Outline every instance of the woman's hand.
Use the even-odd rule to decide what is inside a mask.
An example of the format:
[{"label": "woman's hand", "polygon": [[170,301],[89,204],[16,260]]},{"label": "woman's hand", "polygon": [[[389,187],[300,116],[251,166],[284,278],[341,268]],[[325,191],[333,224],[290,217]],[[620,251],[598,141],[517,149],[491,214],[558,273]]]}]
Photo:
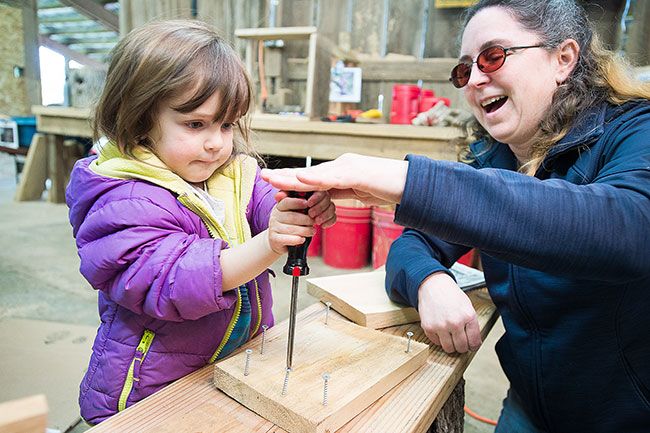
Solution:
[{"label": "woman's hand", "polygon": [[[287,252],[287,246],[301,245],[305,240],[305,238],[313,236],[314,230],[315,219],[303,210],[309,207],[308,200],[300,198],[292,198],[285,196],[287,194],[277,193],[278,203],[272,210],[269,221],[268,234],[268,240],[270,248],[277,254],[283,254]],[[327,193],[321,192],[313,201],[322,206],[328,204],[329,197]],[[325,209],[315,210],[314,213],[317,217],[326,218],[333,210],[328,210],[326,206]],[[311,200],[316,194],[309,198]],[[328,202],[324,204],[323,200]]]},{"label": "woman's hand", "polygon": [[482,343],[478,321],[476,313],[468,297],[460,288],[450,276],[443,272],[437,272],[426,278],[420,286],[418,296],[418,308],[421,321],[421,326],[429,339],[435,344],[442,347],[447,353],[457,352],[464,353],[469,350],[476,351]]},{"label": "woman's hand", "polygon": [[349,153],[341,156],[335,160],[323,163],[309,168],[270,170],[266,169],[262,170],[262,177],[277,188],[284,190],[306,191],[317,190],[329,190],[331,198],[352,198],[360,200],[367,204],[392,204],[400,202],[405,184],[408,167],[408,161],[365,156]]}]

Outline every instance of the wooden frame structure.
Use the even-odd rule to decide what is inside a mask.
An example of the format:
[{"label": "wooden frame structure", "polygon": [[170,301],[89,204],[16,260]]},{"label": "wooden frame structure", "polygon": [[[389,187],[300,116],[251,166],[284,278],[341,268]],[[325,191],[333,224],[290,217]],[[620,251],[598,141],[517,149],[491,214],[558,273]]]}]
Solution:
[{"label": "wooden frame structure", "polygon": [[323,42],[323,36],[318,34],[316,27],[307,26],[304,27],[247,28],[235,30],[235,37],[247,40],[245,55],[245,62],[247,70],[252,74],[254,70],[254,57],[256,43],[262,43],[267,40],[309,40],[309,44],[304,119],[319,118],[327,114],[329,97],[330,65],[330,58],[326,48],[327,44]]}]

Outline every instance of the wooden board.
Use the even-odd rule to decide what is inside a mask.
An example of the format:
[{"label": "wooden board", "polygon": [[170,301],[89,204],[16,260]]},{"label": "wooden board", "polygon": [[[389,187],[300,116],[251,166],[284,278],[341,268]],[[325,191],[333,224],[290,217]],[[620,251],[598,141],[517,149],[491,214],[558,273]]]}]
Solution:
[{"label": "wooden board", "polygon": [[[226,395],[215,387],[213,382],[214,366],[208,365],[173,383],[140,402],[115,415],[91,429],[92,433],[134,432],[145,433],[191,433],[216,431],[231,433],[237,432],[256,433],[283,433],[283,430]],[[336,433],[369,432],[411,433],[427,431],[460,380],[475,353],[449,355],[437,347],[430,347],[427,363],[339,429]],[[484,289],[467,293],[477,312],[482,338],[486,337],[497,318],[495,307]],[[414,332],[414,340],[429,343],[426,337],[417,323],[382,329],[383,333],[402,336],[408,331]],[[298,313],[299,322],[323,316],[325,306],[321,303],[316,303]],[[331,311],[331,317],[341,317],[337,312]]]},{"label": "wooden board", "polygon": [[[307,292],[323,302],[331,302],[334,309],[352,321],[362,326],[377,329],[417,322],[420,320],[418,312],[414,308],[392,302],[388,297],[385,290],[385,271],[383,267],[371,272],[357,273],[326,277],[307,279]],[[450,269],[454,276],[458,285],[465,291],[473,290],[486,287],[483,272],[456,262]]]},{"label": "wooden board", "polygon": [[45,432],[47,421],[48,406],[44,395],[37,395],[30,397],[11,401],[0,404],[0,432],[7,433],[40,433]]},{"label": "wooden board", "polygon": [[[260,354],[261,336],[250,342],[234,355],[215,364],[214,382],[217,387],[248,408],[290,432],[332,432],[344,425],[409,375],[422,366],[429,354],[428,346],[412,340],[410,353],[406,353],[407,339],[361,327],[330,314],[327,325],[323,314],[297,320],[293,362],[293,369],[290,374],[286,395],[282,395],[285,373],[287,334],[286,322],[267,331],[264,355]],[[323,404],[323,373],[330,374],[327,406]],[[248,376],[244,376],[245,358],[244,348],[253,350],[250,360]]]},{"label": "wooden board", "polygon": [[414,308],[408,307],[392,302],[388,297],[384,289],[385,272],[381,271],[368,272],[307,279],[307,292],[323,302],[331,302],[334,309],[352,321],[362,326],[377,329],[420,321],[418,313]]}]

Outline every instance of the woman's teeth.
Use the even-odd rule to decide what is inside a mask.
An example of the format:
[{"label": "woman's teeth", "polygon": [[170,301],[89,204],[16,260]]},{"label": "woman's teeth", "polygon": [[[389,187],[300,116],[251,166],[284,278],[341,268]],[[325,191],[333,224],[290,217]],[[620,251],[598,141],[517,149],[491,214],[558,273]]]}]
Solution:
[{"label": "woman's teeth", "polygon": [[491,104],[503,98],[505,98],[505,96],[498,96],[485,101],[481,103],[482,107],[484,107],[485,109],[486,106]]},{"label": "woman's teeth", "polygon": [[481,105],[487,113],[491,113],[497,110],[503,106],[506,102],[508,98],[505,96],[499,96],[487,100],[481,103]]}]

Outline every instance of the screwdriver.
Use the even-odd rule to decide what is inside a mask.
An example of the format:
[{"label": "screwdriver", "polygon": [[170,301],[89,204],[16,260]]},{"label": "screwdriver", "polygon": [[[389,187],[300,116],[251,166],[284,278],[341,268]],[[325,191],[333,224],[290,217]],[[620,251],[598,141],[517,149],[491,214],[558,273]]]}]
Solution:
[{"label": "screwdriver", "polygon": [[[292,276],[292,281],[289,322],[286,368],[291,371],[293,353],[297,304],[299,281],[299,276],[309,275],[309,268],[307,262],[307,250],[312,238],[307,236],[304,243],[300,245],[288,247],[288,254],[287,261],[282,269],[284,273]],[[311,196],[313,192],[305,192],[289,191],[288,196],[294,198],[302,198],[306,200]],[[307,213],[309,209],[306,209],[302,212]]]}]

